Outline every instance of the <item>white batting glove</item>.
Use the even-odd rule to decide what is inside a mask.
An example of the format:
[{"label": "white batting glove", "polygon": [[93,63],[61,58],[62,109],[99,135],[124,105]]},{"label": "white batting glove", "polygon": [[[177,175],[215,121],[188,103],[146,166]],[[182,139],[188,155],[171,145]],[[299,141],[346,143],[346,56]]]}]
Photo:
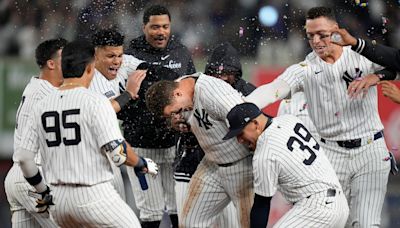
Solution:
[{"label": "white batting glove", "polygon": [[153,176],[153,177],[157,175],[158,173],[158,166],[152,159],[148,158],[144,158],[144,159],[146,162],[147,167],[145,168],[147,168],[147,172],[145,173],[147,173]]}]

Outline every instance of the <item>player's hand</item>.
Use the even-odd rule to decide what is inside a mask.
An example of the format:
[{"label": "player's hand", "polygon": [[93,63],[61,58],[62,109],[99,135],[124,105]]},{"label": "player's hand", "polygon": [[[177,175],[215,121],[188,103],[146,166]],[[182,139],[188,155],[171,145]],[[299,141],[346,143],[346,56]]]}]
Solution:
[{"label": "player's hand", "polygon": [[382,91],[384,96],[388,97],[394,102],[400,104],[400,89],[393,83],[389,81],[380,81],[378,84],[382,85]]},{"label": "player's hand", "polygon": [[126,84],[126,91],[127,91],[131,94],[132,98],[132,99],[136,99],[139,97],[138,94],[141,84],[146,76],[147,70],[137,70],[128,76],[128,78]]},{"label": "player's hand", "polygon": [[53,201],[53,197],[50,193],[50,189],[47,185],[47,188],[45,192],[39,193],[31,191],[28,191],[28,195],[36,199],[36,203],[37,203],[36,207],[38,211],[38,213],[48,213],[49,207],[52,205],[54,205]]},{"label": "player's hand", "polygon": [[190,125],[182,118],[171,117],[170,121],[171,127],[177,131],[183,132],[185,133],[190,131]]},{"label": "player's hand", "polygon": [[346,46],[350,45],[353,46],[357,44],[357,39],[351,35],[350,35],[346,29],[337,29],[331,32],[333,33],[331,34],[335,33],[339,34],[341,37],[342,38],[338,40],[332,39],[331,38],[331,42],[337,44],[341,46]]},{"label": "player's hand", "polygon": [[377,85],[377,84],[380,80],[379,76],[378,76],[375,74],[370,74],[364,77],[357,78],[350,83],[348,89],[348,95],[352,98],[357,98],[361,93],[363,98],[366,94],[367,94],[368,90],[371,86]]},{"label": "player's hand", "polygon": [[144,159],[146,162],[146,173],[147,173],[153,176],[153,177],[157,175],[158,173],[158,168],[159,170],[158,166],[152,159],[148,158],[144,158]]},{"label": "player's hand", "polygon": [[147,173],[153,176],[153,177],[157,175],[158,173],[158,166],[152,159],[140,157],[138,158],[142,161],[138,163],[141,164],[134,167],[135,172],[137,175],[140,174]]}]

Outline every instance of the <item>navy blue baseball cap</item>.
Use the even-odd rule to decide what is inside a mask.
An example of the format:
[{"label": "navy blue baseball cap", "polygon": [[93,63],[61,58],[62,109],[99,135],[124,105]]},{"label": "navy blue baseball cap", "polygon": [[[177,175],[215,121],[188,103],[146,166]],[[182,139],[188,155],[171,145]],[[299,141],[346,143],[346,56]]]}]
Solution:
[{"label": "navy blue baseball cap", "polygon": [[227,116],[227,117],[229,124],[229,131],[223,138],[223,140],[227,140],[236,136],[240,134],[242,131],[250,121],[262,114],[261,110],[254,104],[252,103],[243,103],[237,105],[230,110]]}]

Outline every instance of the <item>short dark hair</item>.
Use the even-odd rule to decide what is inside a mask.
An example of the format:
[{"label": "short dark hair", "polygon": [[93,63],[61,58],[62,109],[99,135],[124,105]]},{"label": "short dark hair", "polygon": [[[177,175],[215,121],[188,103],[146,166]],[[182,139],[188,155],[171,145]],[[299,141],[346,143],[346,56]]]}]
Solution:
[{"label": "short dark hair", "polygon": [[167,8],[165,6],[159,5],[152,5],[144,11],[143,18],[143,24],[147,24],[149,22],[150,16],[159,15],[168,15],[170,21],[171,21],[171,17],[169,12]]},{"label": "short dark hair", "polygon": [[315,19],[321,17],[325,17],[333,21],[336,21],[336,18],[334,13],[332,9],[327,7],[314,7],[310,9],[309,9],[306,16],[306,19]]},{"label": "short dark hair", "polygon": [[124,42],[124,36],[116,30],[114,29],[102,29],[95,33],[92,37],[92,43],[95,47],[100,46],[122,46]]},{"label": "short dark hair", "polygon": [[146,105],[149,111],[150,111],[156,115],[161,116],[163,116],[164,111],[165,107],[171,104],[172,102],[173,96],[173,92],[178,86],[178,82],[165,80],[161,80],[152,85],[146,92],[145,97],[146,101]]},{"label": "short dark hair", "polygon": [[42,69],[45,65],[46,67],[46,62],[51,59],[54,58],[58,50],[62,49],[67,44],[67,40],[66,40],[62,38],[56,38],[58,39],[53,39],[47,40],[39,44],[35,51],[35,56],[37,65]]},{"label": "short dark hair", "polygon": [[93,46],[89,41],[83,40],[77,40],[67,44],[64,48],[62,52],[62,72],[64,78],[76,78],[74,77],[80,78],[83,74],[87,65],[94,61],[94,56],[95,50]]}]

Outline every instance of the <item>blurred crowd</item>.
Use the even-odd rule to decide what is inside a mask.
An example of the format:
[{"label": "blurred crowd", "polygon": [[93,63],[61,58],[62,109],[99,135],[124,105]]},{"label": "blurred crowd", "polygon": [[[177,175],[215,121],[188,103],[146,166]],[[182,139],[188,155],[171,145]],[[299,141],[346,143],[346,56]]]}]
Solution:
[{"label": "blurred crowd", "polygon": [[[88,37],[99,28],[116,27],[127,36],[125,42],[141,34],[142,16],[143,9],[147,6],[154,3],[164,4],[169,8],[172,18],[172,30],[192,52],[196,56],[205,56],[218,41],[228,40],[239,50],[242,55],[256,57],[266,64],[273,64],[286,65],[303,58],[308,49],[304,33],[304,14],[308,8],[319,5],[335,7],[337,18],[341,26],[347,28],[352,34],[365,38],[375,39],[382,43],[396,47],[400,47],[399,43],[394,41],[400,40],[400,1],[394,0],[385,0],[362,1],[369,4],[361,6],[352,1],[314,0],[301,1],[289,0],[217,0],[162,0],[19,0],[2,0],[0,4],[0,56],[17,56],[28,59],[32,59],[35,46],[43,40],[60,36],[70,40],[77,38]],[[277,22],[269,27],[259,22],[259,12],[260,8],[267,5],[273,6],[279,12]]]}]

